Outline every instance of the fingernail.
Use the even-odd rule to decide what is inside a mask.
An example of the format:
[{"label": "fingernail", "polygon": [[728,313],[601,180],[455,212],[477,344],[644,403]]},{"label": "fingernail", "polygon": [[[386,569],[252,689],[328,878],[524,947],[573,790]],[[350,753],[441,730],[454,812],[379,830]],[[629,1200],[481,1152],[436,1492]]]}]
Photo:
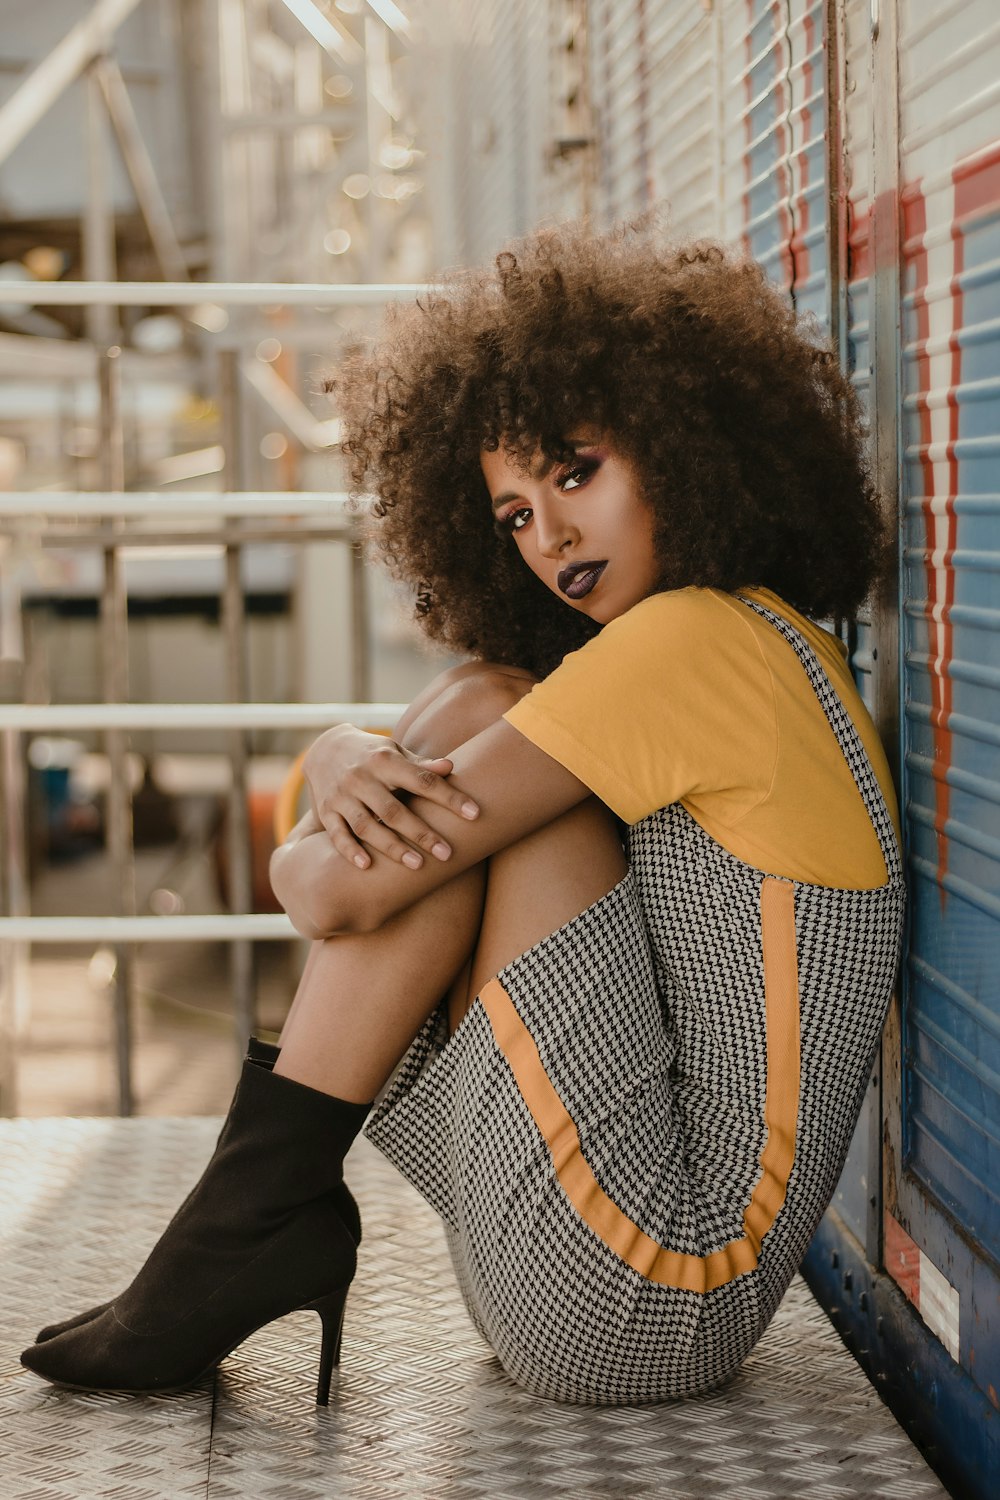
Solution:
[{"label": "fingernail", "polygon": [[421,856],[412,851],[402,855],[402,862],[412,869],[419,869],[422,864]]},{"label": "fingernail", "polygon": [[432,854],[440,860],[446,860],[450,855],[451,851],[448,845],[442,842],[439,842],[432,846]]},{"label": "fingernail", "polygon": [[478,814],[479,810],[477,805],[470,800],[462,804],[462,815],[468,819],[475,818]]},{"label": "fingernail", "polygon": [[363,854],[359,854],[354,857],[354,862],[358,868],[364,869],[368,867],[369,861],[367,857]]}]

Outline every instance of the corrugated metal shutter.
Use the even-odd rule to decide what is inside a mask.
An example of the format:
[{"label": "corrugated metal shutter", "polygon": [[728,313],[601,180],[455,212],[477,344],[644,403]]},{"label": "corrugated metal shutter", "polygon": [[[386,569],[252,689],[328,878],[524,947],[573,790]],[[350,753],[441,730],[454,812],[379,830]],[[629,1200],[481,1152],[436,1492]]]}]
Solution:
[{"label": "corrugated metal shutter", "polygon": [[539,81],[539,96],[544,106],[538,113],[538,133],[546,148],[533,191],[539,218],[556,223],[585,216],[591,208],[593,171],[596,151],[589,73],[587,0],[533,0],[539,12],[544,14],[546,47],[536,46],[533,55]]},{"label": "corrugated metal shutter", "polygon": [[425,115],[437,110],[448,116],[449,132],[433,131],[437,158],[428,163],[437,203],[451,196],[442,217],[448,221],[456,259],[473,265],[490,259],[507,240],[536,223],[540,213],[538,197],[544,159],[545,127],[541,117],[546,79],[547,7],[545,0],[482,0],[474,6],[440,0],[428,22],[436,43],[432,61],[439,84],[450,93],[447,106],[430,96],[425,105]]},{"label": "corrugated metal shutter", "polygon": [[667,207],[669,228],[678,235],[719,235],[722,231],[721,188],[721,142],[718,113],[720,71],[718,18],[686,0],[595,0],[589,7],[590,75],[598,142],[598,185],[595,221],[604,225],[635,215],[655,204]]},{"label": "corrugated metal shutter", "polygon": [[482,0],[474,6],[438,0],[451,47],[457,140],[450,145],[461,258],[477,261],[493,253],[504,239],[544,219],[572,215],[586,206],[586,157],[555,163],[552,154],[565,124],[566,38],[586,15],[588,126],[597,140],[592,209],[595,224],[608,224],[664,202],[674,231],[741,240],[799,306],[825,320],[827,313],[825,106],[822,0],[725,0],[710,10],[686,0],[564,0]]},{"label": "corrugated metal shutter", "polygon": [[662,201],[670,210],[670,223],[678,234],[710,234],[742,242],[801,308],[827,320],[825,109],[826,78],[822,0],[793,0],[790,6],[769,0],[726,0],[710,10],[683,0],[595,0],[590,9],[591,77],[599,144],[598,220],[607,223]]},{"label": "corrugated metal shutter", "polygon": [[686,0],[652,0],[648,7],[648,90],[650,103],[649,160],[650,188],[654,199],[668,205],[670,230],[680,236],[719,236],[722,232],[721,138],[719,128],[719,24],[716,16]]},{"label": "corrugated metal shutter", "polygon": [[592,89],[598,145],[598,186],[595,221],[605,224],[643,211],[651,198],[648,126],[648,60],[644,0],[594,0],[590,7],[589,31]]},{"label": "corrugated metal shutter", "polygon": [[461,222],[464,257],[475,264],[488,258],[518,227],[517,181],[520,144],[517,125],[518,83],[516,72],[516,54],[521,4],[506,6],[499,0],[486,0],[480,5],[455,8],[456,21],[461,29],[466,94],[464,107],[468,130],[461,156],[459,199],[462,207]]},{"label": "corrugated metal shutter", "polygon": [[787,290],[800,310],[813,312],[823,324],[827,319],[827,291],[825,124],[826,71],[823,52],[823,8],[821,0],[793,0],[787,5],[769,0],[730,0],[721,6],[723,87],[721,100],[724,142],[724,235],[732,240],[739,237],[776,283]]},{"label": "corrugated metal shutter", "polygon": [[579,216],[584,206],[584,146],[571,140],[565,160],[559,156],[558,143],[585,127],[584,103],[568,104],[578,45],[580,82],[586,84],[582,0],[480,0],[473,6],[458,0],[436,0],[426,21],[434,43],[427,53],[433,76],[425,87],[424,120],[434,153],[427,163],[444,261],[478,264],[490,260],[504,243],[541,222]]},{"label": "corrugated metal shutter", "polygon": [[900,151],[903,223],[903,414],[905,535],[904,712],[906,819],[911,885],[911,934],[904,1013],[904,1146],[909,1169],[993,1256],[1000,1256],[1000,1005],[997,982],[1000,918],[1000,504],[996,472],[1000,454],[1000,141],[995,112],[1000,96],[994,57],[1000,26],[993,0],[976,0],[940,11],[910,2],[900,6]]}]

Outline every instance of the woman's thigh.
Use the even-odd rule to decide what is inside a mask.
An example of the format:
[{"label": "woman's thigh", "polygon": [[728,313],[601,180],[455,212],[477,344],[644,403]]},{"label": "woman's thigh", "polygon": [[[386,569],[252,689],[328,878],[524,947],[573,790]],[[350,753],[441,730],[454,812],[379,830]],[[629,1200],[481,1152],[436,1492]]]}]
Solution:
[{"label": "woman's thigh", "polygon": [[[480,936],[464,973],[458,976],[449,996],[449,1013],[453,1029],[483,984],[510,961],[596,901],[620,880],[627,866],[615,820],[597,799],[591,799],[489,859]],[[446,754],[496,721],[535,684],[530,672],[489,663],[469,663],[442,673],[410,708],[397,727],[397,736],[408,749],[427,756]]]},{"label": "woman's thigh", "polygon": [[593,797],[490,859],[479,939],[471,961],[463,1012],[489,980],[521,954],[562,927],[609,892],[625,875],[627,863],[616,823],[604,805]]}]

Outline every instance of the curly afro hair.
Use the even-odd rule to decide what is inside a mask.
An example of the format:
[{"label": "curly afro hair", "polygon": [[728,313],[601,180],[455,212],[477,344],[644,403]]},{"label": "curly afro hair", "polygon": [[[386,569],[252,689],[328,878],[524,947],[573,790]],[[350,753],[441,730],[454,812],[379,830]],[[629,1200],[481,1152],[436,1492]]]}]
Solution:
[{"label": "curly afro hair", "polygon": [[853,616],[886,565],[888,546],[878,500],[864,458],[858,400],[834,357],[754,264],[709,241],[664,248],[648,221],[597,235],[577,225],[536,233],[505,249],[487,271],[452,273],[416,304],[390,308],[384,337],[372,353],[351,359],[330,385],[341,399],[351,483],[378,496],[372,520],[376,542],[395,575],[416,587],[418,616],[430,636],[456,651],[544,673],[599,628],[554,596],[522,563],[512,539],[497,537],[480,465],[480,451],[500,448],[525,469],[539,451],[554,463],[567,459],[567,439],[580,422],[600,427],[632,465],[654,516],[661,589],[769,587],[797,609],[816,618]]}]

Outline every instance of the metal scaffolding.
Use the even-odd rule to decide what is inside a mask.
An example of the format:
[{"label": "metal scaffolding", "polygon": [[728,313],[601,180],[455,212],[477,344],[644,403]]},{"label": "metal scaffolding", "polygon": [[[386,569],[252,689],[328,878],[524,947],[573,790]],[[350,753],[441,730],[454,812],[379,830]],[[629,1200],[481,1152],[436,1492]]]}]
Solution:
[{"label": "metal scaffolding", "polygon": [[[415,28],[394,0],[344,0],[335,7],[308,0],[159,0],[158,13],[175,34],[194,147],[176,171],[144,114],[124,36],[154,0],[98,0],[22,77],[0,109],[0,172],[50,111],[79,95],[83,186],[77,226],[56,269],[3,282],[0,377],[97,385],[95,433],[83,472],[64,444],[52,483],[0,495],[3,695],[0,722],[4,916],[0,926],[0,1111],[14,1107],[13,1040],[24,999],[30,940],[109,942],[115,946],[115,1015],[119,1110],[132,1111],[130,1024],[134,943],[156,937],[229,942],[236,1035],[244,1037],[254,1020],[253,940],[291,935],[287,919],[252,914],[247,786],[251,728],[318,729],[349,716],[385,728],[398,716],[398,704],[371,704],[365,570],[360,561],[357,524],[338,495],[299,491],[310,455],[336,454],[340,423],[317,413],[313,378],[297,354],[303,345],[318,354],[366,328],[370,310],[419,292],[425,263],[399,245],[419,243],[424,202],[407,67]],[[129,732],[150,726],[215,729],[226,736],[231,772],[227,814],[230,917],[149,918],[137,915],[126,758]],[[348,552],[350,702],[249,704],[244,563],[253,543],[335,542]],[[115,870],[116,910],[97,920],[31,918],[26,853],[24,736],[59,729],[100,731],[109,767],[107,839]],[[130,549],[190,544],[222,548],[221,627],[225,645],[227,703],[130,703],[126,559]],[[13,546],[30,543],[38,556],[60,549],[97,550],[103,560],[99,634],[101,703],[63,705],[28,701],[16,570],[5,565]],[[176,457],[170,477],[214,477],[222,489],[182,494],[152,488],[131,444],[124,383],[162,372],[164,357],[140,355],[142,324],[168,319],[170,376],[208,406],[217,441]],[[139,219],[126,237],[113,176],[122,165]],[[189,178],[199,190],[179,204],[176,181]]]}]

